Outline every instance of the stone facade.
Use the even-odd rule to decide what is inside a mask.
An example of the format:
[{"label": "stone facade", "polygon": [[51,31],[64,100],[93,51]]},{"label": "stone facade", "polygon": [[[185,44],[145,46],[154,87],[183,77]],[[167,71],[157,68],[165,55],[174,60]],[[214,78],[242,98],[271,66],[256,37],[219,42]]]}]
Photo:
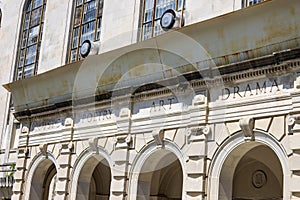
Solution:
[{"label": "stone facade", "polygon": [[[125,2],[107,2],[104,9],[108,14],[103,16],[103,44],[98,55],[90,56],[81,61],[64,66],[72,1],[49,1],[45,24],[45,33],[41,55],[41,68],[37,76],[17,81],[1,74],[4,86],[11,93],[14,104],[11,117],[3,120],[4,132],[1,137],[1,161],[6,169],[13,164],[14,180],[12,200],[57,199],[65,200],[82,199],[98,200],[111,199],[142,199],[157,200],[180,199],[300,199],[300,141],[300,115],[299,111],[300,65],[300,24],[296,13],[300,13],[300,2],[293,0],[272,0],[241,10],[241,1],[228,1],[225,5],[218,1],[211,1],[208,9],[198,1],[186,1],[185,27],[178,30],[165,33],[149,40],[137,42],[140,1],[134,1],[122,6]],[[18,28],[9,25],[4,14],[12,2],[5,2],[0,33]],[[9,62],[8,74],[13,71],[15,52],[12,57],[1,58],[1,70]],[[9,96],[3,88],[1,103],[2,107],[9,107]],[[63,9],[62,21],[55,25],[53,16]],[[6,34],[0,41],[4,45],[12,34]],[[0,116],[8,115],[8,110],[2,109]],[[17,43],[8,47],[12,53]],[[113,23],[118,16],[122,16],[122,20]],[[19,16],[15,16],[10,18],[18,22]],[[218,16],[238,9],[228,15]],[[200,22],[216,16],[220,17]],[[11,139],[13,132],[16,139]],[[16,36],[11,40],[18,41]]]}]

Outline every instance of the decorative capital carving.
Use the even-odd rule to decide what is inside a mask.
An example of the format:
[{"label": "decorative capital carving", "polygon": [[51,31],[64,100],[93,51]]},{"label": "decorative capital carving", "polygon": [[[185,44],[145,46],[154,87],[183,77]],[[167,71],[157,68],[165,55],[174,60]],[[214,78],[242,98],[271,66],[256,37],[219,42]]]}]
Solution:
[{"label": "decorative capital carving", "polygon": [[209,125],[207,125],[205,126],[193,128],[190,129],[187,134],[187,138],[189,142],[200,141],[201,141],[205,140],[207,135],[211,133],[211,129]]},{"label": "decorative capital carving", "polygon": [[116,142],[115,147],[118,148],[130,148],[132,144],[132,136],[130,135],[125,136],[123,135],[124,136],[119,136],[116,138]]},{"label": "decorative capital carving", "polygon": [[59,148],[61,152],[61,154],[67,154],[71,153],[74,149],[74,145],[73,142],[69,142],[71,143],[67,143],[59,144]]},{"label": "decorative capital carving", "polygon": [[298,122],[300,122],[300,115],[291,115],[287,116],[287,117],[286,121],[288,126],[293,126]]},{"label": "decorative capital carving", "polygon": [[152,135],[156,144],[159,145],[163,145],[164,131],[165,130],[159,130],[157,129],[152,131]]},{"label": "decorative capital carving", "polygon": [[239,125],[240,127],[243,132],[245,139],[246,140],[252,140],[256,139],[254,137],[254,130],[253,132],[254,126],[254,119],[250,117],[246,117],[239,120]]}]

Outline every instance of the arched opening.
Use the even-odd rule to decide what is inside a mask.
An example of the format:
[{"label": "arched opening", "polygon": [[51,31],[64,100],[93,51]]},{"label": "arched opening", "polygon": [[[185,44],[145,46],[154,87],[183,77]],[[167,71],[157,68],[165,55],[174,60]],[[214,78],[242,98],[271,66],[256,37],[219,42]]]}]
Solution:
[{"label": "arched opening", "polygon": [[225,161],[222,167],[219,182],[219,199],[248,200],[260,200],[267,199],[278,200],[283,198],[283,170],[279,159],[273,150],[266,145],[258,142],[249,142],[240,145],[230,152]]},{"label": "arched opening", "polygon": [[51,160],[47,159],[46,159],[40,163],[37,167],[33,175],[33,176],[30,188],[30,195],[29,199],[32,199],[51,200],[55,198],[55,186],[57,170],[54,164]]},{"label": "arched opening", "polygon": [[79,177],[78,182],[76,199],[85,200],[108,200],[110,195],[111,173],[110,167],[109,164],[106,159],[102,158],[97,158],[93,156],[89,158],[82,168]]},{"label": "arched opening", "polygon": [[183,177],[183,173],[180,161],[179,160],[174,153],[164,149],[159,149],[150,155],[146,160],[143,165],[138,178],[138,183],[137,200],[143,200],[147,199],[152,200],[178,200],[182,198]]}]

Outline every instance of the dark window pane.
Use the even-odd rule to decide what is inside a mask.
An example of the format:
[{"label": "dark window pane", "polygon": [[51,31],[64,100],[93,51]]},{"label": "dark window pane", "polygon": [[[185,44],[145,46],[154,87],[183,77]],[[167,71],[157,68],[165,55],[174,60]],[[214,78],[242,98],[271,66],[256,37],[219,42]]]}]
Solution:
[{"label": "dark window pane", "polygon": [[102,16],[103,10],[103,0],[101,0],[99,4],[98,13],[98,17],[101,16]]},{"label": "dark window pane", "polygon": [[34,62],[35,61],[36,49],[36,45],[34,45],[29,47],[28,46],[26,54],[25,65],[27,65]]},{"label": "dark window pane", "polygon": [[43,1],[42,3],[42,0],[33,0],[33,9],[38,7],[42,5]]},{"label": "dark window pane", "polygon": [[77,0],[77,6],[82,4],[82,0]]},{"label": "dark window pane", "polygon": [[83,23],[93,20],[95,17],[96,19],[96,9],[97,3],[96,1],[92,1],[90,2],[86,4],[85,3],[84,10],[83,19]]},{"label": "dark window pane", "polygon": [[86,40],[90,40],[94,41],[94,35],[95,25],[95,21],[91,21],[93,22],[90,22],[86,24],[83,25],[82,30],[81,43]]},{"label": "dark window pane", "polygon": [[96,37],[96,40],[100,40],[101,30],[101,26],[102,18],[99,18],[97,21],[97,28],[96,35],[97,33]]},{"label": "dark window pane", "polygon": [[26,6],[26,10],[25,8],[26,12],[29,12],[31,9],[32,1],[29,1]]},{"label": "dark window pane", "polygon": [[78,46],[79,34],[79,28],[75,28],[73,32],[73,33],[72,48],[76,48]]},{"label": "dark window pane", "polygon": [[37,42],[39,31],[39,26],[35,26],[37,27],[34,27],[30,29],[29,30],[28,45],[31,45]]},{"label": "dark window pane", "polygon": [[42,9],[40,6],[40,8],[33,10],[31,15],[30,26],[31,27],[38,25],[40,22]]},{"label": "dark window pane", "polygon": [[77,49],[75,49],[71,51],[70,62],[72,62],[76,61],[76,53]]},{"label": "dark window pane", "polygon": [[75,13],[75,17],[74,24],[75,26],[80,24],[81,20],[82,11],[82,7],[77,7]]},{"label": "dark window pane", "polygon": [[32,76],[34,73],[34,64],[30,64],[32,65],[25,66],[24,69],[24,78],[26,78]]}]

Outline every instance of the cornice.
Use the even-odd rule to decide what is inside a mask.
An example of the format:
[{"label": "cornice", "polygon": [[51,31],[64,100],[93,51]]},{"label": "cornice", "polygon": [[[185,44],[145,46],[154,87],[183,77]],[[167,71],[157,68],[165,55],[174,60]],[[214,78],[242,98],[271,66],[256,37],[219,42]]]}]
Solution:
[{"label": "cornice", "polygon": [[[178,80],[174,81],[174,78],[170,79],[166,79],[156,83],[157,87],[150,87],[149,91],[147,87],[142,88],[145,89],[131,95],[132,91],[132,88],[122,88],[121,91],[115,91],[83,99],[79,99],[75,101],[70,100],[52,105],[36,108],[15,113],[16,119],[22,120],[34,117],[45,117],[51,115],[61,114],[62,112],[69,113],[73,111],[75,105],[77,110],[86,109],[92,106],[97,108],[110,106],[116,103],[122,104],[120,103],[123,101],[133,100],[133,102],[140,102],[146,99],[152,99],[160,97],[165,97],[177,94],[188,92],[188,90],[192,91],[201,90],[206,90],[208,85],[212,86],[221,84],[224,85],[243,82],[249,80],[260,79],[268,76],[281,75],[295,72],[300,69],[300,59],[295,59],[293,60],[285,61],[279,64],[275,63],[262,67],[243,70],[232,73],[221,75],[219,77],[195,79],[189,80],[182,84],[178,84]],[[190,73],[185,76],[193,77],[192,73]],[[161,85],[165,85],[167,87],[161,87]],[[163,84],[159,83],[163,82]]]}]

